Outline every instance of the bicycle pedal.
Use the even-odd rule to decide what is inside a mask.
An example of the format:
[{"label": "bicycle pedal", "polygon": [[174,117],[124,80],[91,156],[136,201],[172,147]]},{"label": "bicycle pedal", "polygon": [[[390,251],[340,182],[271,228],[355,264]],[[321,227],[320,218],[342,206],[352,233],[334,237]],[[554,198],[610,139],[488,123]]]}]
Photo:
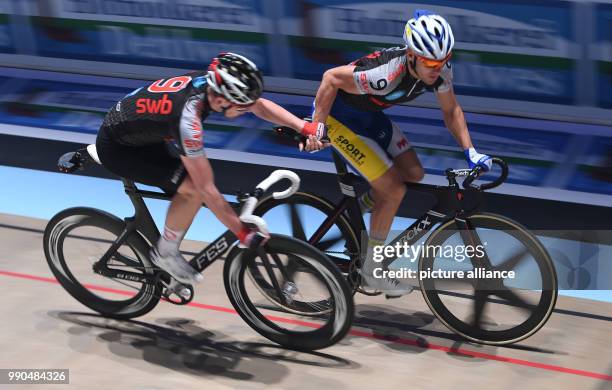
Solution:
[{"label": "bicycle pedal", "polygon": [[282,293],[286,300],[289,304],[293,304],[294,298],[298,293],[299,291],[295,283],[291,282],[285,282],[282,289]]},{"label": "bicycle pedal", "polygon": [[181,283],[172,278],[169,284],[164,283],[165,287],[162,293],[163,297],[169,302],[173,304],[180,305],[185,305],[192,301],[194,295],[194,291],[192,286]]}]

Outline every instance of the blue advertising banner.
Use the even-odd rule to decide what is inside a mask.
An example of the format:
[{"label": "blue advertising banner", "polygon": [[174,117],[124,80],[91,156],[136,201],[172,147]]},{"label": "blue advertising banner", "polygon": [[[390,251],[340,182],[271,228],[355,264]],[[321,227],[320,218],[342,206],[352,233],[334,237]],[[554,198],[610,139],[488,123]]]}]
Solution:
[{"label": "blue advertising banner", "polygon": [[200,69],[208,64],[214,56],[223,51],[232,51],[244,54],[255,61],[266,73],[269,69],[266,34],[270,25],[265,22],[260,0],[224,1],[204,1],[176,0],[172,1],[148,0],[138,1],[118,0],[112,1],[90,0],[51,0],[46,8],[31,6],[26,10],[30,16],[37,52],[40,56],[59,58],[190,69]]},{"label": "blue advertising banner", "polygon": [[11,10],[6,1],[0,4],[0,53],[5,53],[12,54],[16,52],[15,47],[15,34],[12,27],[11,20],[10,21],[11,16],[9,13]]},{"label": "blue advertising banner", "polygon": [[612,137],[592,137],[588,147],[580,158],[581,164],[577,166],[568,188],[576,190],[612,194]]},{"label": "blue advertising banner", "polygon": [[564,1],[509,2],[487,1],[437,1],[435,5],[426,3],[382,2],[367,0],[303,0],[285,3],[287,16],[281,23],[281,31],[289,36],[295,77],[301,79],[318,80],[326,69],[348,63],[365,54],[380,48],[401,45],[404,25],[415,9],[428,9],[445,16],[453,27],[456,44],[453,60],[456,91],[463,94],[557,103],[572,103],[574,98],[575,62],[571,52],[573,40],[571,3]]},{"label": "blue advertising banner", "polygon": [[5,123],[81,132],[96,134],[108,109],[131,90],[122,88],[97,86],[72,83],[53,82],[41,80],[30,80],[22,82],[19,89],[1,97],[2,103],[0,107],[0,120]]},{"label": "blue advertising banner", "polygon": [[597,61],[598,75],[598,86],[599,106],[606,108],[612,108],[612,4],[598,4],[596,9],[597,25],[596,43],[591,54]]}]

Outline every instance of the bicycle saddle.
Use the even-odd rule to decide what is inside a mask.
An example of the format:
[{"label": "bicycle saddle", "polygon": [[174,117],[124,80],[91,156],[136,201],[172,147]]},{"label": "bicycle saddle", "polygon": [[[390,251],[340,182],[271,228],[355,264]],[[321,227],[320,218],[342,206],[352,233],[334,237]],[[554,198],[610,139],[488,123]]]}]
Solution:
[{"label": "bicycle saddle", "polygon": [[61,156],[58,161],[58,167],[59,171],[66,173],[72,173],[78,169],[82,169],[85,164],[92,161],[98,164],[101,164],[100,160],[98,156],[95,144],[89,144],[86,148],[80,149],[75,152],[66,153]]}]

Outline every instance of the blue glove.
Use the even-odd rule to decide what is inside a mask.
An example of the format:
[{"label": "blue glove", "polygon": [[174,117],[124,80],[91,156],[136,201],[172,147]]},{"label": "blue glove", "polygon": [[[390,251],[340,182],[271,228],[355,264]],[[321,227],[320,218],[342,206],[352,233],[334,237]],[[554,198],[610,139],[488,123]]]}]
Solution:
[{"label": "blue glove", "polygon": [[486,171],[490,171],[492,164],[492,158],[487,155],[478,153],[473,147],[465,150],[464,149],[464,153],[470,169],[472,169],[477,166],[481,167]]}]

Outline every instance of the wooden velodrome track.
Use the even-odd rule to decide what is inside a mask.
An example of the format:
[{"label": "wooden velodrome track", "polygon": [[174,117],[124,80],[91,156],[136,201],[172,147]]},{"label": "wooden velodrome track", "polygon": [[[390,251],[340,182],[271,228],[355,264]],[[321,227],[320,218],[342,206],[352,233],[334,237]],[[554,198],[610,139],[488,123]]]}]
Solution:
[{"label": "wooden velodrome track", "polygon": [[[0,336],[0,368],[70,368],[70,385],[47,385],[39,388],[114,389],[325,388],[371,389],[376,388],[457,389],[465,388],[611,389],[612,382],[612,304],[560,296],[556,309],[546,326],[534,336],[513,346],[498,347],[469,344],[456,337],[434,318],[418,292],[401,299],[388,301],[380,297],[356,296],[356,320],[350,334],[340,344],[313,354],[284,350],[272,344],[249,328],[232,309],[223,289],[220,262],[208,270],[192,304],[184,307],[161,302],[150,314],[132,321],[120,321],[103,318],[84,307],[65,292],[53,278],[45,261],[42,246],[42,234],[46,221],[0,213],[0,277],[3,297],[0,312],[3,324]],[[202,247],[202,243],[186,242],[182,250],[195,251]],[[85,240],[82,249],[85,255],[89,245]],[[1,384],[0,388],[14,388]]]}]

